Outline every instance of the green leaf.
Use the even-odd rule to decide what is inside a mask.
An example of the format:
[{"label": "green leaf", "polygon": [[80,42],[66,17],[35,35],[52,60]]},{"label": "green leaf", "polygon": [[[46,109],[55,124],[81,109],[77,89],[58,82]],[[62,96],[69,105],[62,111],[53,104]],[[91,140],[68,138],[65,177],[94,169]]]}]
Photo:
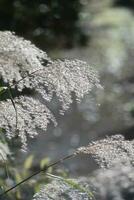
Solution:
[{"label": "green leaf", "polygon": [[8,87],[0,87],[0,93],[4,90],[8,89],[6,88]]},{"label": "green leaf", "polygon": [[34,155],[31,155],[25,160],[24,164],[24,168],[27,170],[31,168],[33,161]]},{"label": "green leaf", "polygon": [[42,169],[50,163],[50,159],[49,158],[45,158],[41,160],[40,163],[40,168]]},{"label": "green leaf", "polygon": [[22,180],[22,179],[21,175],[17,172],[15,174],[15,179],[17,183],[21,182]]}]

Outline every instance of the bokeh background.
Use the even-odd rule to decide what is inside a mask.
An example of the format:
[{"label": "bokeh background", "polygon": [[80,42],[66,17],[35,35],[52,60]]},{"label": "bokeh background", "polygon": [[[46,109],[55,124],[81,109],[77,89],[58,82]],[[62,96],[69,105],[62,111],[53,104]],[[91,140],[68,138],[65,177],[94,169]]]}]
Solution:
[{"label": "bokeh background", "polygon": [[[128,139],[134,138],[134,0],[69,0],[71,1],[63,0],[0,0],[0,30],[10,30],[23,37],[30,40],[40,48],[47,52],[53,59],[59,58],[78,59],[85,60],[99,71],[102,85],[105,88],[101,91],[95,91],[92,95],[86,96],[80,104],[73,103],[72,107],[62,117],[57,115],[59,125],[56,129],[51,125],[46,133],[33,140],[30,140],[28,150],[26,154],[20,156],[20,152],[16,153],[19,155],[15,162],[21,163],[28,155],[35,154],[34,164],[35,168],[39,160],[46,156],[54,160],[71,152],[78,147],[87,144],[91,141],[105,137],[107,135],[122,134]],[[61,167],[68,170],[72,176],[81,175],[85,175],[93,170],[97,167],[93,160],[84,156],[64,163]],[[56,99],[51,105],[54,110],[58,107]]]}]

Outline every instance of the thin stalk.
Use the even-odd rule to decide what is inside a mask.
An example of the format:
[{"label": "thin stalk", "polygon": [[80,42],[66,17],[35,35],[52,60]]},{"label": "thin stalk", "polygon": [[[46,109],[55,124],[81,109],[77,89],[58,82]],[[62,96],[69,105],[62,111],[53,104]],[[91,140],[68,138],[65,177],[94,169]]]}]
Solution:
[{"label": "thin stalk", "polygon": [[20,79],[15,83],[10,86],[11,87],[15,86],[20,82],[29,76],[33,75],[34,74],[39,71],[43,70],[45,68],[40,68],[34,71],[29,74],[27,74],[27,75]]},{"label": "thin stalk", "polygon": [[74,151],[74,153],[66,156],[54,162],[47,166],[42,169],[41,169],[29,176],[18,183],[16,184],[12,187],[6,190],[2,193],[1,192],[0,197],[4,196],[5,195],[9,192],[13,190],[30,179],[35,176],[43,172],[46,173],[46,172],[49,168],[57,165],[65,161],[66,160],[70,159],[76,156],[77,155]]},{"label": "thin stalk", "polygon": [[[11,89],[14,85],[15,86],[20,82],[26,78],[31,76],[37,72],[43,70],[45,68],[40,68],[34,71],[29,74],[28,74],[22,78],[20,79],[16,82],[11,85],[10,86]],[[0,94],[0,95],[5,93],[7,90],[9,86],[8,85],[7,89],[2,90]]]},{"label": "thin stalk", "polygon": [[14,108],[16,117],[16,132],[17,132],[18,118],[18,114],[16,106],[11,92],[11,88],[9,86],[8,90],[8,94],[9,92],[10,99]]}]

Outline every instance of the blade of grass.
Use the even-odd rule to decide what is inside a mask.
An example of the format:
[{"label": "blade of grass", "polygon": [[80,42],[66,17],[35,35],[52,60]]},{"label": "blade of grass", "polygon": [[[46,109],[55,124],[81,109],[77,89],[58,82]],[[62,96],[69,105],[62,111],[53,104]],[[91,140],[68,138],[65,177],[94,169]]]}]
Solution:
[{"label": "blade of grass", "polygon": [[77,155],[74,151],[74,153],[66,156],[58,160],[47,166],[42,169],[41,169],[38,171],[29,176],[18,183],[16,184],[12,187],[6,190],[2,193],[1,192],[0,197],[4,196],[5,195],[11,191],[27,181],[33,177],[43,172],[45,172],[46,174],[46,172],[49,168],[57,165],[65,161],[66,160],[70,159],[76,156]]}]

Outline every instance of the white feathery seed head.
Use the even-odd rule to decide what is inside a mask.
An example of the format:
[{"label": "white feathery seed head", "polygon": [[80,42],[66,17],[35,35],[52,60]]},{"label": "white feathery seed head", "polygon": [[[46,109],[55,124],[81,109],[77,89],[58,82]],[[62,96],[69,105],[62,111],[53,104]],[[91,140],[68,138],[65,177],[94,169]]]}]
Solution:
[{"label": "white feathery seed head", "polygon": [[74,91],[76,98],[77,102],[80,102],[84,95],[88,94],[94,87],[101,88],[101,86],[99,82],[99,77],[96,71],[88,65],[87,64],[86,62],[78,60],[68,60],[60,61],[62,60],[57,60],[48,65],[43,71],[38,71],[36,75],[35,73],[31,79],[31,84],[38,93],[40,93],[43,98],[47,101],[51,101],[52,98],[55,93],[62,105],[62,109],[60,111],[61,114],[70,107],[70,105],[72,102],[72,94]]},{"label": "white feathery seed head", "polygon": [[6,136],[10,139],[16,136],[16,134],[20,137],[23,147],[22,145],[23,150],[25,150],[27,145],[27,138],[30,137],[32,138],[39,134],[38,133],[39,129],[41,129],[45,131],[47,130],[47,127],[51,120],[53,122],[56,127],[57,123],[55,118],[51,112],[46,106],[42,104],[37,100],[33,98],[24,96],[20,96],[20,97],[14,99],[17,111],[17,131],[16,128],[16,116],[14,108],[11,101],[9,100],[0,102],[0,127],[6,130]]},{"label": "white feathery seed head", "polygon": [[[13,138],[17,134],[21,139],[23,146],[25,147],[27,143],[27,136],[33,137],[38,134],[38,129],[46,130],[48,125],[49,121],[53,121],[56,126],[57,123],[55,118],[51,111],[46,107],[46,103],[51,101],[54,96],[56,95],[61,104],[61,108],[59,111],[60,115],[65,113],[63,112],[69,108],[73,100],[72,93],[75,93],[75,95],[77,102],[80,102],[83,96],[91,92],[94,87],[101,88],[98,73],[84,61],[76,60],[68,60],[60,61],[62,60],[51,61],[48,57],[46,53],[36,47],[29,41],[23,39],[8,31],[4,32],[0,31],[0,78],[4,83],[9,84],[11,88],[17,90],[17,96],[13,99],[16,109],[16,113],[11,101],[9,100],[0,102],[0,127],[5,129],[8,138]],[[29,89],[31,92],[29,97],[24,91],[24,89]],[[17,132],[16,129],[16,123],[17,125]],[[41,101],[40,96],[42,99]]]},{"label": "white feathery seed head", "polygon": [[104,139],[96,141],[91,143],[87,146],[78,148],[78,149],[76,152],[76,154],[88,154],[90,155],[96,160],[100,167],[104,168],[108,168],[116,164],[117,163],[122,163],[125,165],[129,165],[134,166],[134,141],[125,140],[125,138],[121,135],[113,135],[115,136],[108,137]]},{"label": "white feathery seed head", "polygon": [[[44,67],[43,64],[44,61],[50,61],[46,53],[39,49],[29,41],[25,40],[21,37],[17,37],[15,34],[8,31],[0,31],[0,78],[2,78],[4,82],[8,83],[11,85],[16,82],[18,81],[26,75],[33,72],[34,71],[40,69]],[[21,91],[24,87],[24,86],[28,87],[30,86],[30,82],[28,82],[28,76],[27,79],[22,80],[19,85],[18,89]]]}]

